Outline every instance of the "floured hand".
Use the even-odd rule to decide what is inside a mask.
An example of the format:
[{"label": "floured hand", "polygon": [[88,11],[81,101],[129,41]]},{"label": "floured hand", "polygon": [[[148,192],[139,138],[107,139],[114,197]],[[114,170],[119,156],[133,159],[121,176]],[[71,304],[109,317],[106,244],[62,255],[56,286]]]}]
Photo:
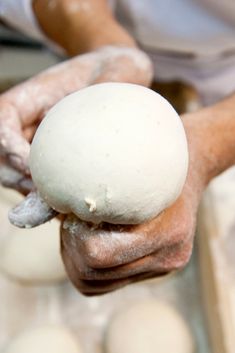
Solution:
[{"label": "floured hand", "polygon": [[78,220],[75,216],[71,215],[67,216],[64,221],[62,227],[62,254],[69,277],[74,284],[83,294],[90,295],[102,294],[114,290],[127,284],[147,278],[155,277],[183,267],[188,261],[191,254],[196,220],[197,207],[199,199],[190,188],[186,185],[183,194],[173,206],[151,221],[142,225],[134,226],[117,226],[105,224],[99,228],[94,228]]},{"label": "floured hand", "polygon": [[87,295],[93,295],[102,294],[116,289],[129,283],[162,275],[184,267],[191,255],[196,222],[197,211],[202,192],[207,183],[207,177],[205,161],[200,149],[201,145],[198,140],[193,137],[194,125],[189,124],[185,121],[186,130],[189,141],[190,163],[188,177],[182,193],[174,205],[164,211],[156,218],[144,224],[132,226],[119,226],[104,224],[98,228],[80,221],[72,214],[65,217],[61,227],[62,241],[62,256],[70,279],[81,292]]},{"label": "floured hand", "polygon": [[[6,170],[0,167],[0,180],[4,180],[3,184],[26,193],[25,184],[29,187],[30,174],[28,166],[28,159],[30,147],[30,142],[40,122],[43,118],[45,114],[52,106],[66,95],[81,88],[94,83],[107,81],[128,82],[146,85],[150,84],[152,77],[152,67],[150,61],[146,55],[136,48],[118,47],[107,46],[90,53],[81,55],[60,64],[49,69],[21,84],[9,90],[0,97],[0,155],[4,164],[8,169],[11,168],[12,174],[17,172],[18,176],[15,175],[14,180],[6,181]],[[17,208],[17,222],[14,218],[14,211],[11,215],[11,222],[14,224],[19,224],[20,213],[25,214],[25,206],[31,202],[28,202]],[[32,215],[38,210],[36,208],[30,208],[27,212],[30,220],[30,211]],[[34,216],[34,221],[27,225],[32,227],[38,225]],[[41,215],[40,222],[43,222],[43,215]],[[45,217],[45,221],[48,220],[48,213]],[[34,199],[36,195],[31,195]]]}]

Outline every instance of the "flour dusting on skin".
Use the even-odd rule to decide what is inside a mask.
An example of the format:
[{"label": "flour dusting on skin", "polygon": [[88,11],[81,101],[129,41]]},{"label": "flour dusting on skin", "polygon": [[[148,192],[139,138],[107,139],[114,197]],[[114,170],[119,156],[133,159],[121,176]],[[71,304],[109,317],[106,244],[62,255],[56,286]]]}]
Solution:
[{"label": "flour dusting on skin", "polygon": [[26,177],[22,174],[11,167],[8,166],[3,164],[2,166],[0,163],[0,184],[6,187],[21,191],[21,192],[26,193],[30,192],[33,188],[33,183],[31,179]]},{"label": "flour dusting on skin", "polygon": [[32,228],[48,221],[55,217],[57,214],[57,212],[50,208],[44,201],[37,192],[34,191],[29,194],[19,205],[12,209],[9,213],[9,219],[12,224],[20,228]]},{"label": "flour dusting on skin", "polygon": [[[109,254],[113,252],[118,247],[124,250],[128,249],[128,253],[125,251],[114,252],[113,257],[115,257],[115,261],[122,263],[126,260],[135,259],[142,256],[143,248],[140,246],[133,247],[133,241],[141,240],[137,243],[142,244],[143,234],[136,233],[132,232],[128,232],[127,226],[112,225],[106,223],[102,223],[98,225],[89,224],[80,220],[74,215],[70,213],[65,220],[62,227],[66,232],[69,237],[69,241],[74,248],[77,248],[78,241],[86,242],[93,241],[92,251],[90,250],[89,256],[96,258],[105,254]],[[95,239],[97,239],[97,248],[95,245]],[[152,245],[150,243],[150,248]]]},{"label": "flour dusting on skin", "polygon": [[4,157],[4,158],[8,159],[9,163],[11,164],[19,170],[24,172],[28,174],[29,173],[28,166],[28,158],[30,147],[28,142],[17,132],[12,129],[12,127],[2,123],[0,126],[0,157]]},{"label": "flour dusting on skin", "polygon": [[[110,81],[130,82],[145,85],[150,83],[152,76],[152,66],[149,57],[138,49],[112,46],[107,46],[97,50],[94,52],[81,55],[48,69],[23,83],[16,86],[5,93],[1,97],[1,102],[9,102],[5,109],[1,110],[4,120],[4,124],[0,123],[0,155],[8,159],[13,166],[24,173],[29,173],[28,164],[28,159],[30,147],[28,142],[22,137],[20,129],[23,123],[29,125],[39,121],[43,118],[48,109],[65,96],[77,90],[97,82]],[[14,224],[18,224],[21,227],[25,225],[36,226],[45,222],[54,215],[54,211],[44,202],[34,202],[33,212],[34,216],[27,207],[28,202],[19,206],[10,213],[10,218]],[[32,188],[27,178],[22,180],[25,188]],[[55,2],[51,0],[50,7],[54,6]],[[29,219],[30,213],[33,218],[31,223]],[[91,212],[96,211],[92,205]],[[107,203],[110,197],[107,194]]]},{"label": "flour dusting on skin", "polygon": [[148,76],[152,76],[153,69],[152,64],[152,63],[149,58],[145,53],[138,49],[137,48],[112,46],[107,46],[102,49],[104,54],[104,58],[108,58],[112,57],[113,60],[117,58],[127,57],[130,61],[131,60],[134,66],[137,67],[147,73],[148,73]]}]

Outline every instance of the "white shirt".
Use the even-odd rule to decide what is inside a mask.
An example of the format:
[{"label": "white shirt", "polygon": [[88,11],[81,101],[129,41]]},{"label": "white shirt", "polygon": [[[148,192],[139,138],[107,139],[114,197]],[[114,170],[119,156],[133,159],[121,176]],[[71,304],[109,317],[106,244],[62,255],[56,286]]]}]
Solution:
[{"label": "white shirt", "polygon": [[140,45],[152,51],[158,50],[167,52],[186,53],[200,56],[219,55],[223,52],[230,51],[235,51],[235,0],[132,0],[113,0],[112,5],[118,19],[138,41]]},{"label": "white shirt", "polygon": [[[156,80],[169,80],[178,79],[189,83],[195,86],[201,95],[205,104],[211,103],[235,90],[235,0],[109,0],[114,13],[121,24],[129,31],[139,44],[150,56],[154,63]],[[33,13],[32,8],[32,0],[0,0],[0,17],[18,30],[50,45],[52,44],[42,33]]]},{"label": "white shirt", "polygon": [[54,43],[44,35],[40,28],[39,24],[38,24],[33,11],[32,4],[33,0],[0,0],[0,19],[1,19],[14,28],[27,36],[44,43],[55,51],[60,53],[64,51],[60,48]]}]

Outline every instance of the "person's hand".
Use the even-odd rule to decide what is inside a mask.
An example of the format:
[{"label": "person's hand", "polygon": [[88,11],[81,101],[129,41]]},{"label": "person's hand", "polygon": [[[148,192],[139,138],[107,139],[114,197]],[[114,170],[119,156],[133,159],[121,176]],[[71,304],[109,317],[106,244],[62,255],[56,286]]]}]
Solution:
[{"label": "person's hand", "polygon": [[[48,110],[57,102],[65,96],[77,90],[89,85],[101,82],[111,81],[122,82],[129,82],[148,86],[152,78],[152,66],[148,57],[142,52],[136,48],[132,47],[124,47],[106,46],[93,52],[81,55],[53,67],[45,71],[23,83],[11,89],[0,96],[0,182],[5,186],[13,188],[25,194],[27,194],[33,187],[30,177],[28,163],[28,159],[31,141],[36,129]],[[19,207],[10,212],[9,216],[12,223],[20,227],[28,226],[32,227],[43,223],[55,215],[47,204],[39,198],[37,193],[28,196],[27,200]]]},{"label": "person's hand", "polygon": [[84,87],[98,82],[111,81],[131,82],[144,85],[149,85],[152,75],[152,71],[151,64],[147,56],[139,50],[134,48],[108,47],[104,47],[94,52],[78,56],[63,63],[57,65],[47,70],[23,83],[16,86],[0,96],[0,155],[5,163],[19,171],[24,175],[29,175],[28,162],[28,158],[31,140],[37,127],[47,111],[50,108],[63,97],[72,92]]},{"label": "person's hand", "polygon": [[191,254],[195,229],[197,210],[202,192],[207,182],[204,161],[200,150],[201,144],[199,140],[194,138],[193,133],[195,122],[191,125],[190,116],[185,118],[185,125],[189,141],[190,163],[188,176],[182,194],[174,204],[154,219],[142,225],[128,226],[120,226],[104,224],[97,228],[80,221],[73,215],[69,215],[64,218],[61,229],[61,239],[62,255],[69,276],[74,285],[84,294],[89,295],[102,294],[116,289],[129,283],[148,278],[159,276],[184,267],[188,261]]}]

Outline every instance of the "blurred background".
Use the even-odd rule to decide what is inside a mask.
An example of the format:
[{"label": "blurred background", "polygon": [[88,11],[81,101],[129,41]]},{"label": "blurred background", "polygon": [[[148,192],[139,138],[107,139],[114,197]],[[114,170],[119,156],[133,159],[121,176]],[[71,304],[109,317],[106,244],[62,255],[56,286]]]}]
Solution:
[{"label": "blurred background", "polygon": [[[12,340],[26,330],[47,325],[59,325],[67,328],[74,334],[75,340],[79,341],[84,353],[100,353],[104,352],[105,333],[115,312],[122,309],[126,305],[147,299],[153,299],[166,303],[175,308],[186,324],[194,343],[194,353],[233,353],[235,333],[233,323],[235,312],[234,269],[234,264],[235,222],[234,213],[235,205],[234,170],[232,169],[214,181],[210,186],[203,200],[200,212],[197,238],[192,259],[185,270],[157,280],[147,281],[127,287],[116,292],[99,297],[89,298],[83,296],[74,289],[64,274],[57,278],[49,278],[44,281],[41,277],[39,283],[35,283],[31,278],[21,278],[19,273],[7,272],[5,264],[1,259],[0,274],[0,352],[3,353]],[[61,60],[38,43],[0,27],[0,88],[1,92],[26,79]],[[14,262],[21,251],[20,246],[13,250],[7,240],[16,237],[19,231],[10,226],[7,219],[7,211],[19,200],[19,196],[12,192],[0,189],[0,258],[8,260],[8,251]],[[194,88],[175,82],[165,84],[156,84],[153,88],[173,103],[179,113],[195,109],[199,104]],[[37,245],[34,249],[33,244],[28,247],[28,253],[38,254],[39,246],[45,245]],[[56,250],[59,254],[59,233],[55,238]],[[34,268],[37,273],[37,264],[25,263],[30,269]],[[160,347],[156,347],[155,352],[163,353]],[[56,228],[48,228],[48,234]],[[38,256],[43,259],[43,253]],[[169,337],[175,333],[169,332]],[[34,230],[29,231],[33,234]]]}]

